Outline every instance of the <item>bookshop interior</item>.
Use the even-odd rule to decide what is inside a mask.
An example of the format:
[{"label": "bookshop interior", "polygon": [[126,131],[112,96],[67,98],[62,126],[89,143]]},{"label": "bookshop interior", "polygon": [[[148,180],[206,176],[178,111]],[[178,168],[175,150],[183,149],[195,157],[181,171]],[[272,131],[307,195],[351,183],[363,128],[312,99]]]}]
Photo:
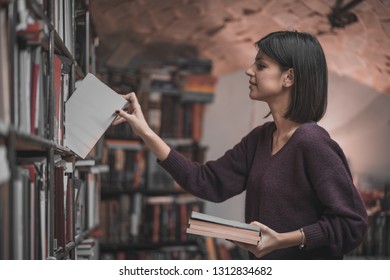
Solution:
[{"label": "bookshop interior", "polygon": [[[354,185],[358,190],[368,214],[368,229],[362,243],[346,255],[344,259],[390,259],[390,2],[382,0],[352,1],[324,0],[303,1],[299,0],[131,0],[0,0],[0,259],[11,260],[152,259],[248,259],[248,253],[219,233],[217,227],[208,235],[196,234],[208,216],[244,223],[245,192],[221,203],[208,202],[189,194],[161,167],[156,159],[127,123],[112,126],[115,109],[125,104],[121,95],[135,92],[149,126],[171,146],[191,160],[201,163],[219,158],[254,128],[272,120],[266,103],[252,101],[248,95],[249,80],[244,71],[252,64],[257,51],[254,43],[270,32],[281,30],[299,30],[315,35],[323,47],[327,61],[329,80],[327,113],[319,123],[343,149],[351,169]],[[247,243],[258,242],[258,228],[248,228]],[[93,119],[84,121],[84,115],[91,115]]]}]

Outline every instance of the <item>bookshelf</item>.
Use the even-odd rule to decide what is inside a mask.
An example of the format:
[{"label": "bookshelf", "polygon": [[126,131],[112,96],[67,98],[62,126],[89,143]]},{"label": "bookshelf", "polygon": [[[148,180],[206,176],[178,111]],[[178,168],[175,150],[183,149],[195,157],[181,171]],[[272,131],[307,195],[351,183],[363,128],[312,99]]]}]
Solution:
[{"label": "bookshelf", "polygon": [[63,145],[63,141],[66,136],[66,129],[64,125],[66,100],[74,92],[77,80],[82,79],[86,73],[95,71],[95,61],[94,52],[98,42],[89,19],[89,11],[88,1],[71,0],[50,1],[31,0],[27,1],[0,1],[0,64],[2,68],[0,76],[0,197],[1,204],[0,215],[0,259],[78,259],[77,247],[92,236],[99,223],[98,211],[100,196],[100,178],[105,169],[99,167],[99,162],[91,166],[79,167],[80,160],[72,151]]},{"label": "bookshelf", "polygon": [[[100,251],[101,259],[208,259],[204,237],[191,236],[186,234],[187,221],[191,211],[203,211],[204,203],[203,201],[185,192],[157,162],[155,157],[132,132],[128,123],[116,127],[111,127],[105,135],[103,162],[110,167],[110,172],[105,174],[102,179],[100,218],[101,224]],[[210,75],[211,62],[196,60],[175,62],[168,65],[153,67],[144,67],[135,73],[128,73],[116,69],[107,74],[108,84],[119,92],[125,93],[130,89],[137,92],[138,99],[150,126],[157,133],[170,145],[194,161],[203,162],[207,148],[201,145],[203,112],[207,104],[213,101],[215,78]],[[192,79],[187,77],[201,77]]]},{"label": "bookshelf", "polygon": [[380,180],[362,176],[363,177],[358,180],[357,187],[365,205],[368,215],[368,229],[365,237],[362,243],[345,257],[349,259],[390,259],[390,184],[388,180]]}]

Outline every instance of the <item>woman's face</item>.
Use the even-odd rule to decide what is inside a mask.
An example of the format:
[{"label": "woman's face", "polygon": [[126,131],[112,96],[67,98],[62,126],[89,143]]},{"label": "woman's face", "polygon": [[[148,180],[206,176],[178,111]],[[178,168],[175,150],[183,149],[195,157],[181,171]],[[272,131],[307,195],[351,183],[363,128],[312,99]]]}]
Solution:
[{"label": "woman's face", "polygon": [[249,82],[250,93],[249,95],[251,99],[256,100],[269,102],[279,96],[283,93],[283,83],[286,77],[286,71],[282,71],[278,63],[263,53],[260,49],[256,56],[255,61],[246,71],[245,73],[250,77]]}]

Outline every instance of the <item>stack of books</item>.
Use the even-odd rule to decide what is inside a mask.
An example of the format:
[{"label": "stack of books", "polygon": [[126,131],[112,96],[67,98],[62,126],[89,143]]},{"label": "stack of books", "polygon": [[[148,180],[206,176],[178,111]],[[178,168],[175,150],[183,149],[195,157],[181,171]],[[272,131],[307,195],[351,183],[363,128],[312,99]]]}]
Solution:
[{"label": "stack of books", "polygon": [[254,225],[226,219],[193,211],[190,216],[188,222],[188,226],[186,230],[187,234],[192,234],[210,237],[219,238],[255,245],[260,241],[260,227]]}]

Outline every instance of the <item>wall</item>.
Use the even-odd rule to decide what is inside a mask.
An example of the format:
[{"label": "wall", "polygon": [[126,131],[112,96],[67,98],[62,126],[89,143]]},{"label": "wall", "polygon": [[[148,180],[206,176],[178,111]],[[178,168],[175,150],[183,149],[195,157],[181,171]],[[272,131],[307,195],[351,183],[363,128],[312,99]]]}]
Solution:
[{"label": "wall", "polygon": [[[370,174],[374,176],[390,179],[390,97],[376,92],[370,88],[360,84],[349,78],[330,73],[329,80],[329,91],[328,110],[323,120],[319,124],[326,128],[343,149],[355,174]],[[254,127],[269,120],[262,117],[268,113],[268,107],[265,103],[252,101],[249,97],[248,78],[242,70],[219,78],[214,103],[207,108],[204,121],[204,138],[203,143],[208,146],[207,159],[216,159],[238,142]],[[210,214],[232,219],[244,221],[244,203],[245,193],[219,204],[207,202],[205,211]]]},{"label": "wall", "polygon": [[[207,154],[207,159],[215,159],[223,155],[227,150],[231,148],[237,143],[254,127],[270,119],[266,120],[262,118],[268,113],[268,107],[265,103],[252,101],[249,97],[249,77],[245,75],[244,70],[219,77],[216,92],[215,101],[207,107],[204,119],[204,126],[203,143],[209,147]],[[210,214],[232,219],[244,221],[244,202],[245,194],[241,194],[222,203],[217,204],[210,202],[206,202],[206,212]]]}]

